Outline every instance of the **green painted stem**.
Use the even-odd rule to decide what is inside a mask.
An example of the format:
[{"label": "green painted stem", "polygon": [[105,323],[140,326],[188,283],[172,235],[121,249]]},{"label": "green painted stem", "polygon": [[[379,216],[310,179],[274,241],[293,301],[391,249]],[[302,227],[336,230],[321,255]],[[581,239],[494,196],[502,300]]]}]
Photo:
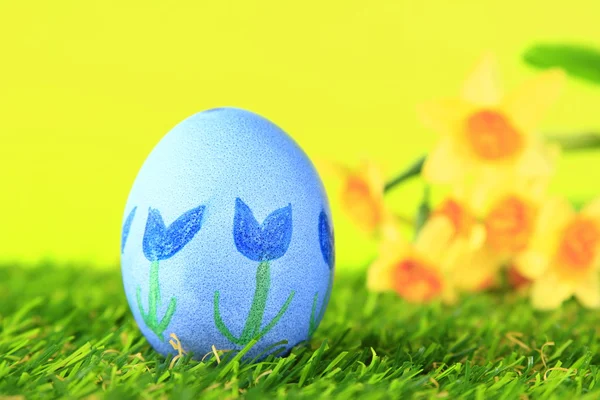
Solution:
[{"label": "green painted stem", "polygon": [[233,335],[227,327],[225,323],[224,323],[220,314],[219,307],[219,302],[220,294],[217,290],[214,295],[214,314],[215,324],[218,330],[230,341],[235,344],[241,344],[240,340]]},{"label": "green painted stem", "polygon": [[274,327],[283,316],[292,302],[295,293],[293,290],[275,317],[261,330],[262,321],[263,319],[270,287],[270,265],[268,261],[264,261],[259,264],[256,274],[256,287],[251,306],[243,329],[239,338],[234,336],[228,328],[222,319],[219,308],[219,303],[220,295],[219,290],[215,292],[213,301],[214,311],[214,319],[217,329],[232,343],[245,346],[253,340],[257,341]]},{"label": "green painted stem", "polygon": [[270,263],[267,261],[263,261],[258,266],[256,274],[256,286],[251,307],[244,327],[240,336],[240,342],[247,343],[253,338],[259,334],[268,296],[270,285]]},{"label": "green painted stem", "polygon": [[272,329],[279,321],[283,316],[287,310],[292,301],[296,291],[292,291],[286,300],[286,301],[278,313],[273,319],[259,334],[256,338],[256,340],[258,340]]},{"label": "green painted stem", "polygon": [[160,303],[160,293],[159,270],[159,261],[153,261],[150,266],[149,285],[149,297],[148,301],[149,307],[149,325],[154,331],[156,333],[155,329],[158,325],[157,310]]},{"label": "green painted stem", "polygon": [[137,288],[136,296],[140,312],[144,321],[149,328],[158,336],[161,341],[164,341],[163,333],[168,326],[175,312],[177,303],[177,300],[174,296],[170,301],[164,316],[160,322],[158,319],[158,308],[161,302],[159,274],[159,261],[157,260],[152,262],[150,266],[148,304],[148,312],[146,313],[142,305],[141,296],[141,287]]},{"label": "green painted stem", "polygon": [[315,315],[317,306],[318,298],[318,292],[314,295],[310,319],[309,324],[309,337],[313,335],[317,328],[318,324],[322,319],[326,310],[326,306],[329,301],[332,289],[334,275],[332,270],[330,273],[328,285],[324,300],[319,311],[318,316]]}]

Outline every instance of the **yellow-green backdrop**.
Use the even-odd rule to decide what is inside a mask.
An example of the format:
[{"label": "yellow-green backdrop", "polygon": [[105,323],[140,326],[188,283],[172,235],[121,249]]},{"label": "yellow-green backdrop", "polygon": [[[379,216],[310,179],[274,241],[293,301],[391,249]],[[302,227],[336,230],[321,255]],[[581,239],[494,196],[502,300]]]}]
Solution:
[{"label": "yellow-green backdrop", "polygon": [[[599,4],[597,0],[571,2],[540,0],[443,0],[247,1],[69,0],[43,1],[1,0],[0,5],[0,259],[29,262],[45,258],[62,261],[82,261],[96,265],[115,265],[118,259],[122,211],[131,183],[149,151],[172,126],[199,110],[226,105],[247,108],[268,117],[291,134],[311,157],[353,163],[365,154],[381,161],[390,175],[427,149],[435,137],[420,126],[414,114],[416,104],[425,99],[453,94],[482,51],[496,51],[509,88],[534,73],[519,60],[523,51],[532,43],[561,41],[600,45]],[[544,123],[545,130],[558,132],[600,128],[600,89],[571,80],[565,94]],[[582,200],[597,194],[600,178],[597,154],[589,153],[566,158],[555,186]],[[332,196],[338,239],[339,265],[359,266],[371,256],[373,245],[351,227],[338,210],[334,178],[325,177]],[[414,182],[389,197],[396,207],[410,211],[417,205],[419,184]]]}]

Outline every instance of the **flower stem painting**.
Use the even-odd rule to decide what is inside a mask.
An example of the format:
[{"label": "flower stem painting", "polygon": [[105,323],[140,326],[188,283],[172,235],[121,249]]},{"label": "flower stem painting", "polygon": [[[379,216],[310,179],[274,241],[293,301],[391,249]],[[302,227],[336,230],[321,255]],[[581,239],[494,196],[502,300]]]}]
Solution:
[{"label": "flower stem painting", "polygon": [[284,255],[289,247],[292,236],[292,205],[273,211],[260,225],[248,205],[237,197],[235,204],[235,211],[233,223],[233,236],[237,250],[244,256],[250,260],[258,263],[255,276],[256,282],[255,291],[245,324],[240,334],[236,336],[231,332],[221,317],[219,308],[220,292],[215,290],[214,297],[214,317],[215,323],[220,332],[231,342],[238,345],[246,345],[252,340],[259,340],[275,326],[283,316],[293,300],[295,292],[291,292],[279,311],[268,324],[262,327],[265,310],[271,285],[271,263]]},{"label": "flower stem painting", "polygon": [[200,206],[184,213],[167,227],[164,222],[159,210],[151,208],[149,209],[143,241],[143,251],[146,258],[150,261],[147,313],[142,300],[142,287],[138,286],[136,296],[140,314],[145,323],[160,340],[164,341],[164,332],[167,328],[176,310],[178,300],[173,296],[169,301],[166,311],[162,317],[157,316],[162,302],[160,290],[159,267],[161,261],[165,261],[172,257],[184,247],[199,231],[202,225],[202,220],[205,207]]}]

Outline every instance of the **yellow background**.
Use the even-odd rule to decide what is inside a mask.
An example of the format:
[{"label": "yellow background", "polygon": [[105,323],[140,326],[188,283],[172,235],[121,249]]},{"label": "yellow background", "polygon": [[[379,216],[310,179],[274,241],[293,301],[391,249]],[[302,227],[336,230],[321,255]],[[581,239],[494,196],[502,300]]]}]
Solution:
[{"label": "yellow background", "polygon": [[[122,211],[133,179],[149,151],[172,126],[199,110],[226,105],[247,108],[268,117],[292,135],[313,159],[331,159],[352,164],[366,154],[382,162],[391,176],[432,145],[435,136],[420,126],[415,116],[415,105],[426,99],[454,94],[477,58],[487,49],[497,52],[508,88],[535,73],[521,62],[520,56],[529,45],[542,41],[578,42],[600,47],[599,4],[597,0],[571,2],[540,0],[517,1],[447,0],[244,1],[72,0],[42,1],[1,0],[0,5],[0,259],[28,262],[46,258],[63,261],[82,261],[95,265],[115,265],[118,259]],[[544,123],[546,131],[559,132],[600,128],[600,90],[571,79],[565,94]],[[565,190],[576,199],[588,199],[599,191],[598,152],[572,156],[563,161],[555,189]],[[359,266],[369,259],[374,246],[350,226],[337,207],[335,178],[325,177],[331,192],[338,240],[338,265]],[[390,197],[396,208],[409,212],[415,209],[420,191],[419,182],[413,182]]]}]

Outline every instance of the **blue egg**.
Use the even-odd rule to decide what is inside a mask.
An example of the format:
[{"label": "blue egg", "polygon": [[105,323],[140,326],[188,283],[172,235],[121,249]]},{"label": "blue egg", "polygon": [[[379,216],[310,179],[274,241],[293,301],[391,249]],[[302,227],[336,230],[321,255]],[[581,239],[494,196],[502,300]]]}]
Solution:
[{"label": "blue egg", "polygon": [[321,180],[306,154],[285,132],[266,119],[251,112],[233,108],[218,108],[193,115],[174,127],[156,146],[145,161],[132,187],[124,213],[121,247],[122,276],[126,295],[133,315],[141,331],[155,350],[164,355],[178,353],[169,342],[173,334],[180,340],[182,348],[199,359],[215,349],[238,351],[257,341],[244,357],[262,357],[268,354],[284,354],[293,346],[307,340],[318,326],[326,308],[332,286],[334,265],[334,236],[329,205]]}]

